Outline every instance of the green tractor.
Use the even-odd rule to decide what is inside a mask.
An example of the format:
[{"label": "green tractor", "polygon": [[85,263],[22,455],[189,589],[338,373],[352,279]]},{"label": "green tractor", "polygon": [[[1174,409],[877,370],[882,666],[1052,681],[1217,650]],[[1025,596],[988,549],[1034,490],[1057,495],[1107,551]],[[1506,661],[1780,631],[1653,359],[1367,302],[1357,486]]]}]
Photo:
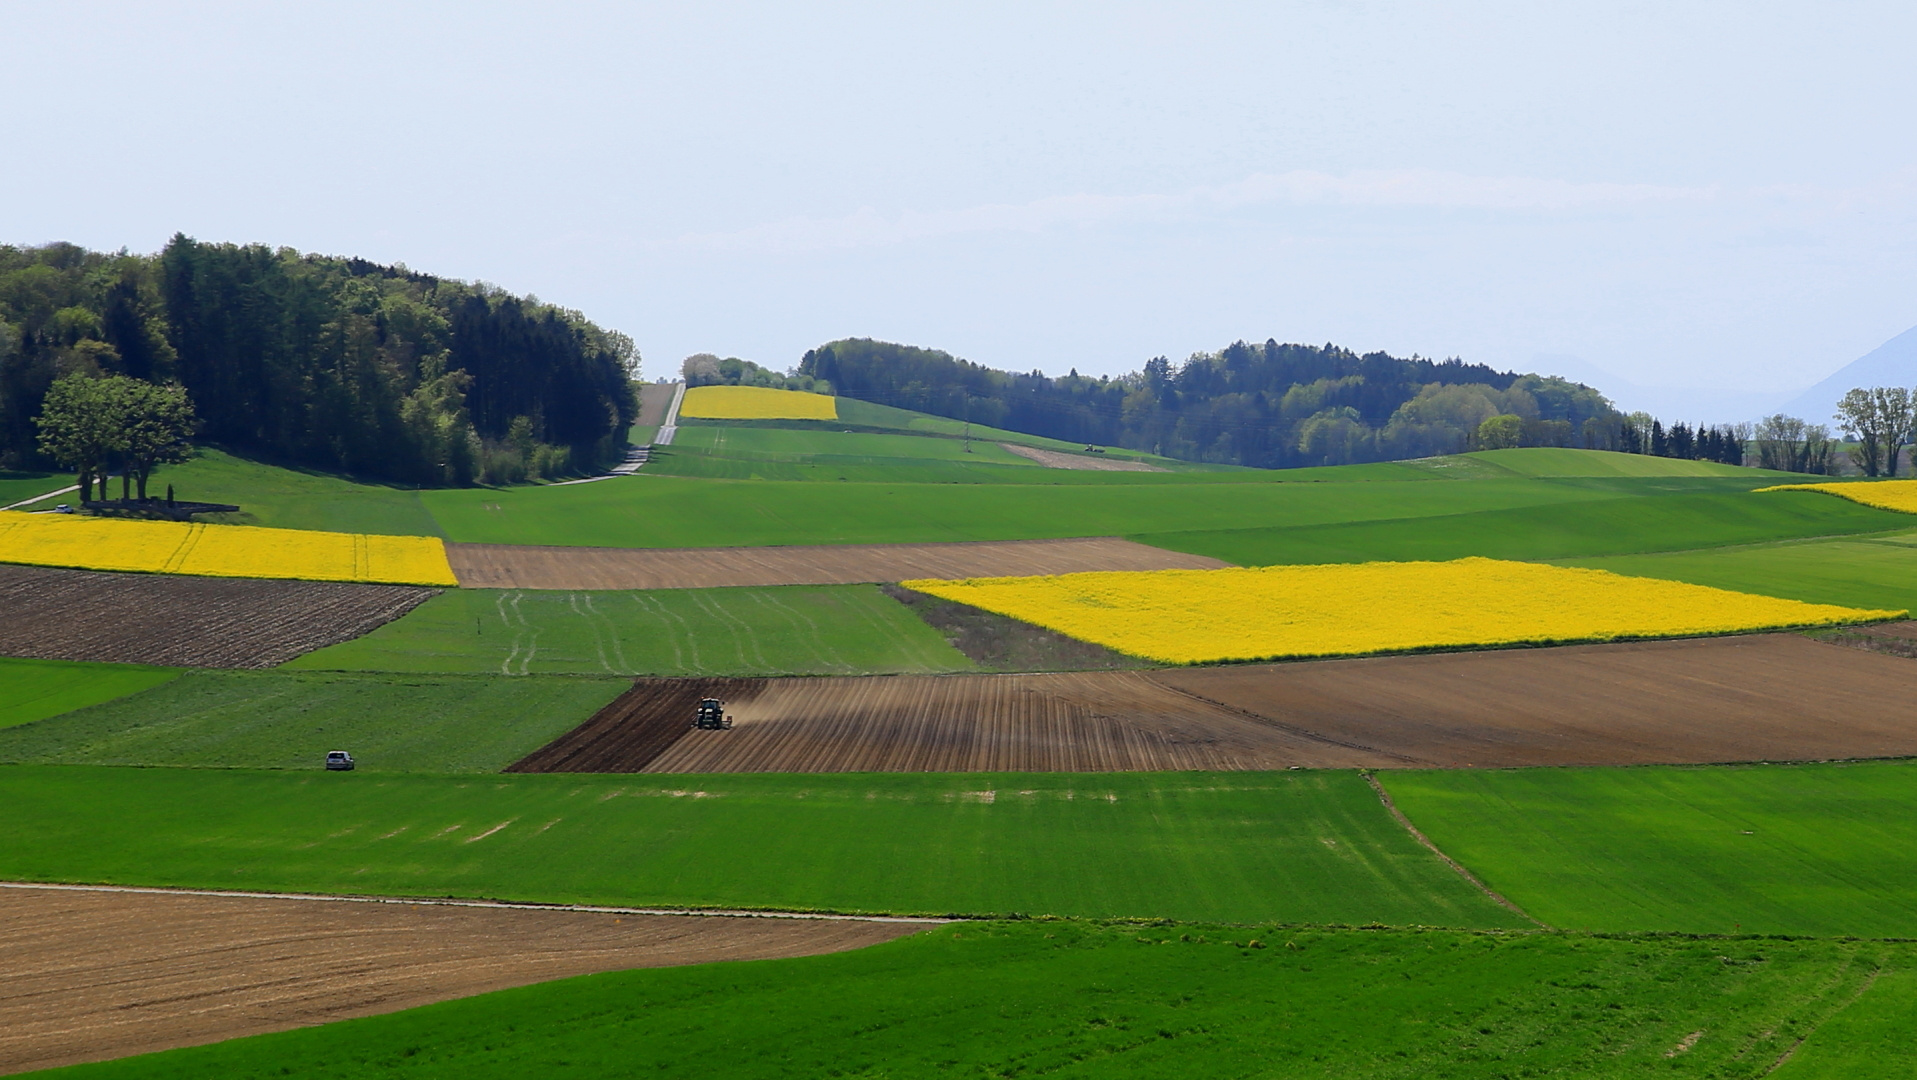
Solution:
[{"label": "green tractor", "polygon": [[732,719],[724,713],[723,703],[717,698],[704,698],[699,702],[693,723],[693,727],[699,730],[726,730],[732,728]]}]

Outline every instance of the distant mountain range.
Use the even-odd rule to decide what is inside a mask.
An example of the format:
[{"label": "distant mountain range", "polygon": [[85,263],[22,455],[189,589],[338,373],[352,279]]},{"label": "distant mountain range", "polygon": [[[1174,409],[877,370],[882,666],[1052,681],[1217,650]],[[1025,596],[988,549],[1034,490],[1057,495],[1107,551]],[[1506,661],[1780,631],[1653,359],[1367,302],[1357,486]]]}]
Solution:
[{"label": "distant mountain range", "polygon": [[1839,401],[1848,390],[1858,387],[1892,386],[1917,387],[1917,327],[1913,327],[1837,371],[1776,410],[1817,423],[1829,423]]},{"label": "distant mountain range", "polygon": [[1599,388],[1622,412],[1644,411],[1662,419],[1714,423],[1754,420],[1780,412],[1815,423],[1831,425],[1837,401],[1853,387],[1892,386],[1917,387],[1917,327],[1913,327],[1805,390],[1787,398],[1784,392],[1746,390],[1723,387],[1679,387],[1642,385],[1576,357],[1561,355],[1537,355],[1529,365],[1541,374],[1553,374]]}]

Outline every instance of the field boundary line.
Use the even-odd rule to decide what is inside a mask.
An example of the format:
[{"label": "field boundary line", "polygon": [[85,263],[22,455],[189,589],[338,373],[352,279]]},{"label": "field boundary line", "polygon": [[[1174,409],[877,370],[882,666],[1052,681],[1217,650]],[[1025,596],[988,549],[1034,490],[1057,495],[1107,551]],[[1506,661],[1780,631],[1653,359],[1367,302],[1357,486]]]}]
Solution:
[{"label": "field boundary line", "polygon": [[328,902],[434,906],[490,909],[697,917],[752,918],[943,925],[957,920],[942,917],[865,915],[736,909],[652,908],[422,897],[418,898],[175,888],[18,882],[0,882],[0,889],[36,890]]},{"label": "field boundary line", "polygon": [[1363,751],[1394,759],[1409,765],[1430,767],[1438,763],[1360,743],[1342,740],[1280,721],[1246,709],[1213,699],[1181,687],[1174,686],[1154,677],[1154,673],[1148,671],[1141,673],[1155,685],[1195,701],[1224,710],[1259,724],[1271,727],[1314,741],[1347,749]]},{"label": "field boundary line", "polygon": [[1493,901],[1542,929],[1551,930],[1556,929],[1530,915],[1519,906],[1485,884],[1464,866],[1443,851],[1419,829],[1410,820],[1397,806],[1387,791],[1370,770],[1360,770],[1360,773],[1377,794],[1382,804],[1411,836],[1474,887]]}]

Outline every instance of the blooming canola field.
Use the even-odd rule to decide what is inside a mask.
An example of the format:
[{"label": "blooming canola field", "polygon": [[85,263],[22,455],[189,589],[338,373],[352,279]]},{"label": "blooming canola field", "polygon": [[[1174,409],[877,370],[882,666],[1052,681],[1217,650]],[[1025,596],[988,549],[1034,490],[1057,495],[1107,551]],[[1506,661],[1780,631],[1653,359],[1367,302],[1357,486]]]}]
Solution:
[{"label": "blooming canola field", "polygon": [[1835,495],[1865,505],[1887,510],[1917,514],[1917,480],[1880,480],[1871,482],[1817,483],[1777,485],[1756,489],[1756,493],[1787,491],[1810,491]]},{"label": "blooming canola field", "polygon": [[837,418],[836,398],[826,395],[753,386],[704,386],[687,389],[678,415],[691,419],[808,419],[829,420]]},{"label": "blooming canola field", "polygon": [[1133,655],[1172,664],[1365,654],[1434,648],[1534,644],[1684,636],[1861,622],[1899,617],[1903,612],[1815,604],[1601,571],[1472,557],[1446,562],[1403,562],[1135,572],[1095,572],[1036,577],[905,582],[906,587],[1012,617]]},{"label": "blooming canola field", "polygon": [[453,586],[458,584],[446,556],[443,542],[438,537],[394,536],[44,514],[0,513],[0,562],[99,570],[149,572],[189,575]]}]

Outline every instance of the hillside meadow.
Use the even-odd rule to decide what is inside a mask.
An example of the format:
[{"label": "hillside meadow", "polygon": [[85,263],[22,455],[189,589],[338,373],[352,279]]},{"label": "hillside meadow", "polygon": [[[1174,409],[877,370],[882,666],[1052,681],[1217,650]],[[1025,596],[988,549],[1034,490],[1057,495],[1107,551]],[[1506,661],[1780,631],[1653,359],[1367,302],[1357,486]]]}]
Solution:
[{"label": "hillside meadow", "polygon": [[[1868,603],[1917,609],[1917,532],[1907,532],[1734,546],[1711,549],[1566,560],[1566,564],[1606,569],[1622,574],[1687,581],[1746,592],[1817,603],[1849,604]],[[1855,505],[1835,499],[1827,499],[1832,505]]]},{"label": "hillside meadow", "polygon": [[[1917,963],[1910,944],[1740,939],[1633,938],[1155,923],[1140,925],[1047,921],[948,924],[887,944],[829,956],[599,974],[478,996],[398,1013],[58,1071],[77,1080],[276,1077],[459,1076],[479,1080],[561,1075],[591,1078],[642,1075],[724,1077],[985,1075],[1083,1077],[1475,1077],[1761,1076],[1795,1046],[1781,1077],[1893,1076],[1917,1066],[1917,1048],[1882,1031]],[[1824,1038],[1839,1032],[1861,1033],[1859,1042]]]},{"label": "hillside meadow", "polygon": [[1917,800],[1917,763],[1896,761],[1839,764],[1429,771],[1390,771],[1380,776],[1401,810],[1439,846],[1532,915],[1556,927],[1614,932],[1643,930],[1917,938],[1917,823],[1908,811]]},{"label": "hillside meadow", "polygon": [[8,806],[12,842],[0,848],[0,879],[389,895],[449,895],[606,904],[906,913],[1026,914],[1495,928],[1531,925],[1476,891],[1407,835],[1356,773],[919,774],[594,776],[581,774],[458,776],[14,765],[0,769],[0,801]]}]

